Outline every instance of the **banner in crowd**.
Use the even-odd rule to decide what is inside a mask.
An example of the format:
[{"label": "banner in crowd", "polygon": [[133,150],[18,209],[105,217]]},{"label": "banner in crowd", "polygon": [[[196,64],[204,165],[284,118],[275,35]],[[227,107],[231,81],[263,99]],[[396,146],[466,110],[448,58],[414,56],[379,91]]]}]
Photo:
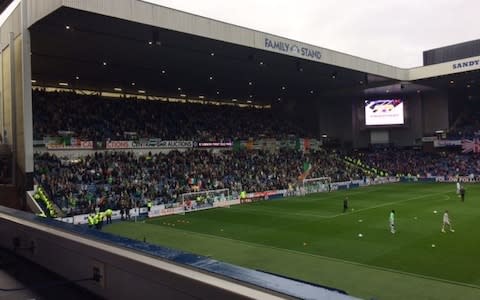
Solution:
[{"label": "banner in crowd", "polygon": [[42,140],[33,140],[33,147],[39,147],[47,145],[47,143],[44,139]]},{"label": "banner in crowd", "polygon": [[56,150],[77,149],[92,149],[94,148],[93,141],[83,141],[79,139],[72,137],[58,137],[56,138],[49,138],[47,142],[47,149],[52,150]]},{"label": "banner in crowd", "polygon": [[466,139],[461,141],[462,148],[462,152],[465,153],[472,153],[470,152],[476,153],[480,153],[480,139],[476,138],[472,140],[468,140]]},{"label": "banner in crowd", "polygon": [[[163,140],[156,138],[133,140],[111,140],[104,142],[83,141],[74,137],[66,136],[60,137],[50,137],[43,139],[48,149],[60,149],[64,150],[75,149],[105,149],[109,150],[116,149],[180,149],[203,148],[232,148],[234,151],[243,149],[250,150],[264,150],[275,151],[279,149],[287,149],[303,151],[318,150],[323,146],[321,141],[314,139],[309,139],[303,138],[299,139],[294,137],[280,140],[270,138],[229,141],[205,141],[197,142],[185,140]],[[41,145],[40,140],[37,145]]]},{"label": "banner in crowd", "polygon": [[106,144],[106,149],[128,149],[133,148],[133,142],[131,141],[107,141]]},{"label": "banner in crowd", "polygon": [[459,140],[435,140],[434,142],[433,140],[434,146],[435,147],[437,148],[442,147],[460,146],[461,146],[463,141]]},{"label": "banner in crowd", "polygon": [[233,146],[233,142],[199,142],[195,145],[200,148],[229,148]]},{"label": "banner in crowd", "polygon": [[424,136],[426,137],[422,137],[421,141],[424,142],[433,142],[439,139],[437,138],[439,137],[433,136]]},{"label": "banner in crowd", "polygon": [[322,147],[322,142],[316,139],[300,139],[291,137],[291,139],[285,139],[279,140],[266,138],[253,140],[255,139],[244,140],[240,141],[238,140],[233,143],[233,150],[235,151],[243,149],[250,150],[268,150],[272,151],[280,149],[287,149],[305,151],[314,150],[318,150]]},{"label": "banner in crowd", "polygon": [[130,149],[145,148],[168,149],[193,148],[194,144],[194,141],[174,141],[170,140],[150,139],[143,139],[145,140],[133,141],[106,141],[106,149]]}]

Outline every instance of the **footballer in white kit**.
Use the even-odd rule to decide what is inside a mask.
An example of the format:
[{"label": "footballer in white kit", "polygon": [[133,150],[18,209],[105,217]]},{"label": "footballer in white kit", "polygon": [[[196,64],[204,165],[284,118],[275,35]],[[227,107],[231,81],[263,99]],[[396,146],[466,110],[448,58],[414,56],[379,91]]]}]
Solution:
[{"label": "footballer in white kit", "polygon": [[451,224],[448,212],[448,210],[446,210],[443,215],[443,219],[442,230],[440,230],[444,233],[446,232],[445,229],[446,226],[448,226],[451,232],[454,232],[454,230]]}]

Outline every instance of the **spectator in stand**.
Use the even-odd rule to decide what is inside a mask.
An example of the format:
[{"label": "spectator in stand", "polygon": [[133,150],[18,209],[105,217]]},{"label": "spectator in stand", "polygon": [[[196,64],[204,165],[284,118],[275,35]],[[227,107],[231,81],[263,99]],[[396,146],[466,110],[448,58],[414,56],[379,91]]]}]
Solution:
[{"label": "spectator in stand", "polygon": [[131,203],[137,203],[141,206],[145,206],[149,198],[155,203],[173,203],[177,200],[178,195],[191,192],[227,188],[238,193],[244,190],[251,192],[259,192],[278,189],[287,189],[289,185],[297,184],[299,177],[302,173],[305,160],[312,162],[312,171],[309,177],[330,177],[335,181],[344,181],[363,178],[362,172],[346,165],[338,156],[321,151],[308,153],[289,150],[274,152],[258,150],[248,151],[227,151],[216,153],[204,150],[192,150],[182,152],[174,151],[164,154],[160,153],[137,156],[130,152],[111,152],[97,153],[74,160],[62,159],[48,153],[35,156],[35,176],[38,183],[42,185],[55,202],[65,213],[74,214],[91,212],[93,207],[118,209],[132,207]]},{"label": "spectator in stand", "polygon": [[420,150],[392,149],[382,149],[384,150],[362,151],[357,151],[350,154],[354,159],[358,159],[370,167],[385,171],[392,176],[398,175],[428,177],[441,177],[445,179],[451,179],[460,176],[465,176],[474,182],[480,175],[480,155],[475,153],[466,154],[455,151],[446,151],[430,153],[424,152]]},{"label": "spectator in stand", "polygon": [[232,141],[238,139],[280,137],[285,137],[289,134],[305,137],[309,135],[297,125],[282,118],[281,113],[272,109],[259,109],[251,107],[224,106],[139,100],[133,99],[107,99],[94,95],[89,96],[63,92],[51,92],[33,91],[33,107],[34,139],[42,139],[48,136],[58,136],[59,131],[75,132],[74,137],[84,140],[104,141],[108,139],[115,140],[126,140],[131,138],[130,133],[135,132],[138,138],[159,138],[165,140]]}]

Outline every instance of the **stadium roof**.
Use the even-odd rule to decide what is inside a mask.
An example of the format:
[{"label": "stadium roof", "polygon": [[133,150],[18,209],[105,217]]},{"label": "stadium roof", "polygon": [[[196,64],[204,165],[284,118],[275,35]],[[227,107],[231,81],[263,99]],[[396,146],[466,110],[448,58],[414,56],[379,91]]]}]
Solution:
[{"label": "stadium roof", "polygon": [[130,92],[136,93],[145,91],[150,94],[170,96],[186,95],[191,98],[202,98],[230,100],[236,99],[258,103],[272,103],[286,99],[301,101],[305,99],[313,100],[332,95],[357,96],[366,94],[411,93],[437,88],[446,89],[453,86],[464,89],[471,85],[478,87],[480,65],[475,58],[457,62],[461,66],[466,63],[466,67],[456,68],[450,62],[411,69],[403,69],[237,26],[136,0],[119,0],[83,1],[23,0],[28,2],[31,37],[32,67],[32,77],[39,85],[54,86],[67,83],[71,87],[97,90]]},{"label": "stadium roof", "polygon": [[0,14],[4,12],[4,10],[14,1],[12,0],[0,0]]}]

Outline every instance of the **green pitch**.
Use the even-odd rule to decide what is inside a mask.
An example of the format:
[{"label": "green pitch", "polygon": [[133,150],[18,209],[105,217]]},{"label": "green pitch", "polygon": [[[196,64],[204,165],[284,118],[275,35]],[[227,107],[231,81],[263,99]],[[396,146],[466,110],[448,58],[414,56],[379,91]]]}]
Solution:
[{"label": "green pitch", "polygon": [[[463,204],[455,193],[455,184],[394,184],[260,202],[153,219],[144,223],[122,222],[105,227],[105,231],[156,244],[209,256],[219,260],[255,269],[263,270],[342,289],[354,296],[371,299],[480,299],[480,185],[466,185],[466,200]],[[443,212],[448,208],[455,232],[441,233]],[[393,208],[396,212],[396,235],[391,235],[388,225],[388,215]],[[349,196],[349,212],[343,213],[343,198]]]}]

